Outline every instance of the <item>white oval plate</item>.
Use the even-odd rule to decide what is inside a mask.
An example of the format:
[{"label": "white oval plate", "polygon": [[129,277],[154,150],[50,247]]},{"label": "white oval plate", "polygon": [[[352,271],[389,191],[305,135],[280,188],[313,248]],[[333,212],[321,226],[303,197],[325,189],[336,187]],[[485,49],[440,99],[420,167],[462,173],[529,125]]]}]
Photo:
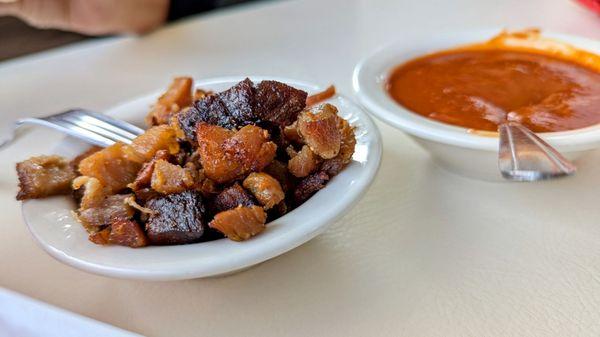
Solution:
[{"label": "white oval plate", "polygon": [[[349,121],[355,128],[357,140],[353,161],[322,190],[317,193],[300,207],[267,225],[267,229],[256,237],[244,242],[235,242],[225,239],[208,242],[175,246],[153,246],[136,249],[118,246],[102,246],[91,243],[85,230],[73,217],[71,213],[77,206],[68,195],[24,202],[22,208],[23,216],[33,236],[44,250],[60,261],[85,271],[112,277],[145,280],[179,280],[221,275],[244,269],[284,253],[306,242],[322,232],[328,225],[348,211],[362,196],[376,175],[381,160],[382,146],[379,131],[365,112],[348,98],[337,95],[328,101],[338,107],[340,115]],[[109,110],[107,114],[142,126],[144,116],[160,93],[155,93],[131,101]],[[242,76],[210,79],[195,82],[198,87],[218,91],[225,90],[244,78]],[[71,138],[66,138],[55,147],[55,154],[72,157],[83,151],[88,145]],[[313,93],[320,90],[318,86],[289,79],[268,77]],[[254,82],[268,78],[250,77]]]}]

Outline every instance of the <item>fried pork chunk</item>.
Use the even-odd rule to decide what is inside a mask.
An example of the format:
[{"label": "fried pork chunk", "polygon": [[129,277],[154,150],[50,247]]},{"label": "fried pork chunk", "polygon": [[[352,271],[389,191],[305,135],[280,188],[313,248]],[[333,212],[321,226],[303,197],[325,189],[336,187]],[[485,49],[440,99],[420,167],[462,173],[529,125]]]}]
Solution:
[{"label": "fried pork chunk", "polygon": [[318,169],[320,162],[320,158],[311,150],[309,146],[304,145],[300,151],[293,155],[288,162],[288,166],[289,172],[295,176],[300,178],[305,177],[314,172]]},{"label": "fried pork chunk", "polygon": [[317,192],[325,187],[330,178],[325,172],[320,171],[309,176],[300,181],[296,188],[294,192],[294,201],[297,207],[302,204]]},{"label": "fried pork chunk", "polygon": [[124,148],[128,159],[140,163],[144,163],[151,160],[159,150],[166,150],[170,154],[176,154],[180,150],[175,131],[170,125],[160,125],[149,129],[139,136],[134,139],[130,145]]},{"label": "fried pork chunk", "polygon": [[148,245],[148,240],[143,230],[137,222],[132,220],[124,220],[120,219],[113,222],[110,227],[110,233],[108,237],[108,243],[136,248],[143,247]]},{"label": "fried pork chunk", "polygon": [[116,143],[83,159],[79,165],[79,171],[82,175],[96,178],[106,188],[112,193],[117,193],[125,188],[129,183],[133,182],[143,163],[136,162],[128,159],[127,150],[128,146],[121,143]]},{"label": "fried pork chunk", "polygon": [[315,153],[324,159],[329,159],[334,157],[339,153],[341,142],[341,131],[337,128],[338,121],[337,110],[332,104],[325,104],[309,110],[303,111],[300,115],[297,122],[298,130],[304,141],[310,148]]},{"label": "fried pork chunk", "polygon": [[320,169],[325,172],[330,176],[335,176],[351,161],[355,150],[356,140],[353,128],[350,125],[346,119],[338,117],[337,122],[337,126],[341,134],[341,143],[340,150],[337,156],[333,158],[325,160]]},{"label": "fried pork chunk", "polygon": [[142,167],[139,171],[133,183],[129,184],[128,187],[134,191],[136,191],[150,186],[152,177],[154,170],[155,165],[158,160],[168,160],[170,156],[167,150],[158,150],[151,161],[144,163]]},{"label": "fried pork chunk", "polygon": [[263,172],[258,173],[254,172],[249,174],[243,182],[244,188],[248,189],[266,210],[270,209],[281,202],[286,197],[278,180]]},{"label": "fried pork chunk", "polygon": [[110,225],[113,221],[131,219],[134,215],[134,209],[128,205],[127,200],[133,195],[129,194],[119,194],[111,195],[108,190],[101,184],[99,180],[93,177],[79,176],[73,182],[73,190],[83,190],[82,196],[77,214],[78,219],[87,231],[93,234],[103,227]]},{"label": "fried pork chunk", "polygon": [[202,196],[199,192],[190,190],[179,193],[167,195],[149,200],[146,204],[145,207],[153,211],[146,224],[146,234],[151,244],[158,245],[162,245],[185,244],[202,241],[207,228],[205,217],[206,210]]},{"label": "fried pork chunk", "polygon": [[16,168],[18,176],[20,189],[17,195],[17,200],[21,200],[41,198],[53,195],[68,194],[71,192],[71,182],[76,176],[75,170],[66,159],[59,156],[37,156],[16,164]]},{"label": "fried pork chunk", "polygon": [[156,191],[165,194],[179,193],[194,186],[194,176],[191,170],[172,164],[163,159],[156,161],[151,180],[151,187]]},{"label": "fried pork chunk", "polygon": [[256,206],[247,207],[241,206],[217,214],[209,224],[210,227],[217,230],[233,241],[244,241],[258,234],[264,230],[267,216],[263,208]]},{"label": "fried pork chunk", "polygon": [[252,125],[245,126],[237,132],[217,126],[204,123],[199,123],[197,131],[198,149],[205,176],[218,183],[224,183],[242,178],[251,172],[260,171],[274,159],[277,147],[273,142],[268,141],[269,135],[267,131]]},{"label": "fried pork chunk", "polygon": [[241,206],[250,207],[256,205],[254,198],[243,188],[237,183],[234,183],[233,185],[225,189],[214,197],[212,204],[212,210],[214,214],[218,213]]},{"label": "fried pork chunk", "polygon": [[202,122],[223,127],[229,129],[237,129],[250,124],[268,124],[280,127],[284,127],[292,123],[297,117],[298,113],[304,109],[307,96],[306,92],[293,88],[283,83],[272,81],[263,81],[256,85],[249,79],[245,79],[229,89],[213,95],[209,95],[195,102],[191,108],[178,114],[177,119],[179,128],[190,142],[195,142],[197,124]]},{"label": "fried pork chunk", "polygon": [[147,125],[152,126],[156,125],[167,124],[171,115],[192,104],[194,94],[192,93],[193,81],[191,77],[178,77],[173,80],[168,89],[158,100],[146,117],[146,121]]}]

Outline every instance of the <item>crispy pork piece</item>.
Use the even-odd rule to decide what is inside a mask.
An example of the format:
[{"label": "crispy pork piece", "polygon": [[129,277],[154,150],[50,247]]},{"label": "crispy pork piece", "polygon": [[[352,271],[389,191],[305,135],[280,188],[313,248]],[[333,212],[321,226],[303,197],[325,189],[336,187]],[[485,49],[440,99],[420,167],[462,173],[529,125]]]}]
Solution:
[{"label": "crispy pork piece", "polygon": [[339,152],[341,144],[341,131],[337,128],[338,121],[337,110],[332,104],[325,104],[309,110],[303,111],[298,118],[298,130],[304,141],[311,149],[315,153],[324,159],[329,159],[335,157]]},{"label": "crispy pork piece", "polygon": [[192,90],[193,84],[192,78],[188,77],[178,77],[173,80],[168,89],[158,100],[146,117],[146,121],[147,125],[152,126],[156,125],[167,124],[171,115],[192,104],[193,96]]},{"label": "crispy pork piece", "polygon": [[262,172],[258,173],[254,172],[248,175],[243,182],[243,187],[250,191],[263,207],[266,210],[270,209],[281,202],[286,197],[281,186],[277,180],[266,173]]},{"label": "crispy pork piece", "polygon": [[165,160],[159,159],[161,160],[156,161],[151,180],[151,187],[158,192],[165,194],[179,193],[194,186],[194,178],[190,170],[170,163]]},{"label": "crispy pork piece", "polygon": [[107,245],[109,242],[109,238],[111,231],[111,230],[110,226],[106,226],[106,227],[100,230],[90,233],[88,237],[89,241],[99,245]]},{"label": "crispy pork piece", "polygon": [[205,221],[205,215],[206,211],[203,199],[200,193],[196,191],[189,190],[180,193],[167,195],[162,197],[151,199],[144,206],[156,212],[150,216],[146,224],[146,233],[150,243],[156,245],[162,245],[185,244],[203,241],[204,235],[208,228]]},{"label": "crispy pork piece", "polygon": [[183,111],[178,115],[179,126],[189,141],[194,142],[196,138],[197,123],[201,122],[216,125],[229,129],[235,129],[257,122],[258,118],[254,113],[254,102],[255,90],[251,80],[245,79],[227,90],[213,95],[208,95],[203,99],[195,102],[189,110]]},{"label": "crispy pork piece", "polygon": [[199,100],[203,99],[208,96],[214,94],[212,91],[210,91],[202,89],[197,88],[194,92],[193,99],[194,102]]},{"label": "crispy pork piece", "polygon": [[205,176],[218,183],[224,183],[244,177],[248,173],[261,170],[271,162],[275,156],[277,147],[273,142],[268,141],[269,135],[267,131],[252,125],[246,126],[236,132],[217,126],[204,123],[199,123],[197,132],[198,149]]},{"label": "crispy pork piece", "polygon": [[231,186],[225,189],[217,195],[216,195],[211,204],[211,208],[214,214],[218,213],[241,206],[250,207],[256,205],[254,198],[243,188],[236,182]]},{"label": "crispy pork piece", "polygon": [[139,171],[133,183],[129,184],[128,187],[134,191],[144,188],[149,187],[151,184],[152,175],[154,171],[155,163],[159,160],[168,160],[170,156],[167,150],[158,150],[152,160],[143,164],[142,168]]},{"label": "crispy pork piece", "polygon": [[310,107],[317,104],[322,102],[332,97],[336,94],[336,90],[335,86],[331,85],[323,91],[314,94],[307,97],[306,102],[306,107]]},{"label": "crispy pork piece", "polygon": [[66,159],[59,156],[37,156],[16,164],[16,168],[18,176],[20,189],[16,197],[17,200],[21,200],[41,198],[53,195],[68,194],[71,192],[71,182],[76,176],[75,171]]},{"label": "crispy pork piece", "polygon": [[79,172],[83,175],[93,177],[99,180],[101,184],[107,188],[112,193],[117,193],[127,187],[128,184],[134,181],[142,164],[128,159],[128,157],[125,152],[128,146],[121,143],[117,143],[93,154],[83,159],[79,165]]},{"label": "crispy pork piece", "polygon": [[97,146],[93,146],[88,149],[71,160],[70,164],[73,168],[76,173],[78,173],[78,168],[81,161],[91,155],[103,149],[102,147]]},{"label": "crispy pork piece", "polygon": [[209,224],[210,227],[219,231],[233,241],[243,241],[262,232],[265,228],[265,224],[267,216],[262,207],[256,206],[247,207],[239,206],[236,208],[219,213],[218,213]]},{"label": "crispy pork piece", "polygon": [[283,133],[284,136],[286,140],[296,144],[303,144],[302,136],[300,134],[298,130],[297,121],[296,121],[291,124],[285,127]]},{"label": "crispy pork piece", "polygon": [[294,200],[296,207],[300,205],[313,196],[316,192],[325,187],[330,178],[325,172],[320,171],[309,176],[300,181],[296,187],[294,194]]},{"label": "crispy pork piece", "polygon": [[331,159],[325,160],[321,166],[321,170],[327,173],[331,177],[337,175],[352,159],[355,150],[356,140],[353,128],[350,125],[345,119],[338,117],[337,126],[341,133],[342,137],[340,150],[337,156]]},{"label": "crispy pork piece", "polygon": [[213,95],[209,95],[198,101],[189,109],[178,114],[178,120],[179,128],[190,142],[195,142],[197,124],[202,122],[223,127],[229,129],[237,129],[250,124],[268,124],[274,126],[272,132],[277,128],[282,128],[292,123],[305,106],[307,93],[276,81],[264,81],[255,86],[251,80],[245,79],[229,89]]},{"label": "crispy pork piece", "polygon": [[149,129],[141,135],[135,138],[130,145],[124,148],[127,158],[132,161],[142,164],[152,159],[158,150],[167,150],[169,154],[175,154],[179,152],[179,143],[178,143],[175,131],[170,125],[160,125]]},{"label": "crispy pork piece", "polygon": [[288,170],[287,165],[281,161],[276,159],[267,166],[263,171],[271,176],[277,180],[285,193],[293,189],[294,183],[294,179]]},{"label": "crispy pork piece", "polygon": [[306,107],[307,92],[296,89],[286,84],[275,81],[262,81],[256,87],[256,96],[255,100],[256,104],[255,110],[256,110],[260,120],[264,122],[269,122],[282,128],[291,124],[298,118],[298,114]]},{"label": "crispy pork piece", "polygon": [[136,203],[137,202],[141,204],[145,204],[148,200],[162,196],[163,195],[149,187],[147,188],[142,188],[134,191]]},{"label": "crispy pork piece", "polygon": [[148,245],[148,240],[144,232],[140,226],[136,221],[119,219],[111,223],[110,229],[110,233],[108,237],[108,243],[136,248],[143,247]]},{"label": "crispy pork piece", "polygon": [[108,191],[100,182],[97,178],[86,176],[79,176],[73,180],[72,185],[72,189],[75,191],[81,192],[79,200],[79,208],[83,209],[95,207],[99,207],[108,195]]},{"label": "crispy pork piece", "polygon": [[108,225],[117,220],[127,220],[132,218],[134,214],[134,209],[126,203],[126,199],[131,197],[131,194],[119,194],[117,195],[111,195],[106,197],[95,206],[88,208],[80,208],[78,211],[78,219],[88,231],[93,231],[93,229]]},{"label": "crispy pork piece", "polygon": [[300,151],[291,158],[288,162],[288,169],[291,174],[297,177],[301,178],[305,177],[314,172],[319,168],[320,158],[311,150],[309,146],[304,145]]}]

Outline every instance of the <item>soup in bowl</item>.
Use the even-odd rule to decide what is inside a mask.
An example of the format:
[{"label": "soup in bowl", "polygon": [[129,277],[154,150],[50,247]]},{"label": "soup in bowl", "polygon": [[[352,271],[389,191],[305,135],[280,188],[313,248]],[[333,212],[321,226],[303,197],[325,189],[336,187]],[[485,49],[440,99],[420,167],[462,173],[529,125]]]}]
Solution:
[{"label": "soup in bowl", "polygon": [[361,103],[380,119],[406,132],[431,153],[436,161],[449,170],[468,176],[489,180],[502,179],[497,167],[498,136],[497,129],[500,124],[512,121],[519,122],[538,134],[570,159],[574,159],[596,148],[600,143],[600,55],[600,44],[595,41],[576,37],[552,34],[542,36],[537,29],[513,33],[503,32],[455,33],[406,41],[382,49],[358,65],[354,75],[354,87]]}]

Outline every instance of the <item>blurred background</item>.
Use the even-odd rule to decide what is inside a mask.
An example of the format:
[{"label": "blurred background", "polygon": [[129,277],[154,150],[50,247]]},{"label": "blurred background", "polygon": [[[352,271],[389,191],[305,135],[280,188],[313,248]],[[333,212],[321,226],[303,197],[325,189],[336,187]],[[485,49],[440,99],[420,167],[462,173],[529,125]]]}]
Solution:
[{"label": "blurred background", "polygon": [[[87,35],[55,29],[41,29],[30,26],[22,20],[18,18],[10,16],[0,16],[0,61],[2,61],[21,56],[41,51],[88,39],[99,38],[103,37]],[[168,21],[174,21],[192,15],[221,9],[225,7],[251,2],[262,1],[260,0],[200,0],[182,1],[178,1],[179,7],[174,13],[170,13]],[[41,1],[55,1],[53,0],[38,0]]]}]

